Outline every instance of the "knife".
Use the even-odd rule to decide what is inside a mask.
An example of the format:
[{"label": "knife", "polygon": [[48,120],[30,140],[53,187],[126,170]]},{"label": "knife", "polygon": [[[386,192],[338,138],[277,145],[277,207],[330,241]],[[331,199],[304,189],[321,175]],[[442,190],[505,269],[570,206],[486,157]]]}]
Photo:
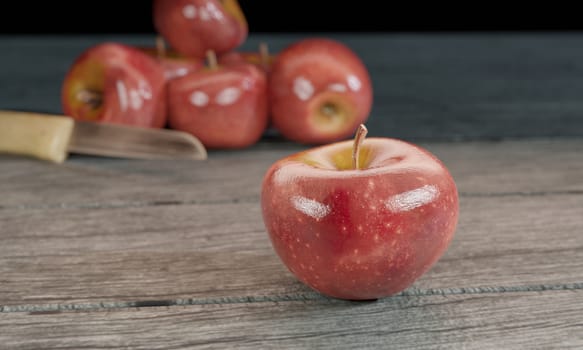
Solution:
[{"label": "knife", "polygon": [[178,159],[201,160],[207,159],[207,150],[199,139],[188,133],[176,130],[138,127],[99,122],[80,121],[64,115],[10,110],[0,110],[0,153],[4,153],[35,158],[56,163],[63,163],[71,153],[119,158],[138,159]]}]

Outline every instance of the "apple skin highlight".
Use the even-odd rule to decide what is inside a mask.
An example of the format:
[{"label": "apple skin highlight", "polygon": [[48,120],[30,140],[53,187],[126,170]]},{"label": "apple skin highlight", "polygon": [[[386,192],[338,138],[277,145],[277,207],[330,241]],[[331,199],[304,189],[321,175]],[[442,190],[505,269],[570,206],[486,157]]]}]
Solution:
[{"label": "apple skin highlight", "polygon": [[269,76],[269,95],[270,110],[274,127],[287,139],[307,145],[321,145],[349,138],[359,124],[366,122],[372,109],[373,99],[373,85],[366,66],[353,49],[343,43],[329,38],[314,37],[296,41],[279,52],[271,65]]},{"label": "apple skin highlight", "polygon": [[154,0],[152,9],[153,21],[156,31],[165,38],[173,49],[186,56],[197,58],[204,58],[208,50],[213,50],[218,54],[228,52],[237,48],[247,39],[249,31],[248,24],[244,13],[236,0]]},{"label": "apple skin highlight", "polygon": [[104,42],[87,48],[75,59],[63,79],[61,90],[61,101],[63,113],[78,120],[111,123],[142,127],[161,128],[165,126],[167,120],[166,81],[164,69],[156,60],[145,53],[131,46],[114,42]]},{"label": "apple skin highlight", "polygon": [[218,65],[214,68],[200,70],[172,80],[168,84],[168,119],[170,128],[190,133],[201,140],[205,147],[213,149],[240,149],[249,147],[258,142],[268,125],[269,118],[267,101],[267,81],[264,72],[255,65],[248,63],[241,63],[230,65]]},{"label": "apple skin highlight", "polygon": [[318,147],[289,156],[274,163],[266,173],[262,183],[261,201],[263,220],[274,250],[290,272],[306,285],[329,297],[352,300],[371,300],[393,295],[406,289],[433,266],[445,252],[454,236],[459,216],[458,192],[451,174],[440,160],[423,148],[400,140],[384,138],[364,139],[360,155],[360,169],[352,169],[351,159],[352,141],[345,141]]}]

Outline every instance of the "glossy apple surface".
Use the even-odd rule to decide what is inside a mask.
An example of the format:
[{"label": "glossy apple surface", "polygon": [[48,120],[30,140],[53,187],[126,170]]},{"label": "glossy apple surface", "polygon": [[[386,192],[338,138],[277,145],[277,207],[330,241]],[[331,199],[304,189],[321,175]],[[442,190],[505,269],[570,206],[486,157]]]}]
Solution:
[{"label": "glossy apple surface", "polygon": [[248,35],[248,26],[245,16],[236,0],[153,0],[153,20],[155,28],[159,34],[163,36],[172,48],[186,56],[204,58],[207,51],[211,50],[219,54],[235,49],[243,43]]},{"label": "glossy apple surface", "polygon": [[457,189],[451,174],[440,160],[423,148],[400,140],[385,138],[370,138],[365,140],[360,151],[359,169],[353,169],[351,159],[352,141],[344,141],[307,150],[277,161],[267,172],[262,183],[261,202],[264,223],[275,251],[292,274],[305,284],[327,296],[351,300],[369,300],[390,296],[407,288],[434,265],[446,250],[454,235],[459,214]]},{"label": "glossy apple surface", "polygon": [[163,127],[166,122],[166,101],[165,70],[154,59],[138,49],[119,43],[105,42],[86,49],[76,58],[65,75],[62,85],[61,98],[63,113],[76,119],[99,122],[105,122],[137,126],[159,128]]},{"label": "glossy apple surface", "polygon": [[274,127],[278,129],[285,138],[305,144],[324,144],[341,140],[351,136],[358,125],[366,121],[372,108],[373,92],[371,80],[367,69],[363,62],[352,49],[340,42],[325,38],[308,38],[296,42],[280,51],[271,66],[269,78],[269,96]]},{"label": "glossy apple surface", "polygon": [[267,97],[267,82],[264,72],[254,65],[250,64],[237,64],[239,65],[210,67],[172,80],[168,84],[169,124],[171,128],[191,133],[198,138],[208,148],[244,148],[252,145],[260,139],[267,125],[268,120]]}]

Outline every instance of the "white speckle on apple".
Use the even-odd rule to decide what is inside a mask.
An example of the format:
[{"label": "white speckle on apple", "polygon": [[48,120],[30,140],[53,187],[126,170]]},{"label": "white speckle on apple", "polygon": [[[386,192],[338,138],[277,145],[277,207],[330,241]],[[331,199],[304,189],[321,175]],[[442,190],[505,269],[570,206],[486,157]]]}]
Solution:
[{"label": "white speckle on apple", "polygon": [[135,110],[139,110],[142,106],[143,104],[143,100],[139,92],[139,91],[131,89],[129,93],[130,100],[130,104],[131,108]]},{"label": "white speckle on apple", "polygon": [[241,85],[242,89],[246,91],[251,90],[252,86],[253,86],[253,82],[249,78],[245,78],[242,82]]},{"label": "white speckle on apple", "polygon": [[433,185],[424,185],[424,186],[405,192],[391,196],[385,203],[386,208],[393,212],[402,212],[411,210],[432,202],[439,196],[439,189]]},{"label": "white speckle on apple", "polygon": [[374,181],[370,180],[368,180],[368,187],[371,189],[375,188],[375,184]]},{"label": "white speckle on apple", "polygon": [[300,100],[305,101],[311,98],[315,91],[314,87],[310,81],[302,76],[298,76],[294,81],[293,90],[295,94]]},{"label": "white speckle on apple", "polygon": [[347,91],[347,87],[344,84],[340,83],[332,83],[334,84],[329,84],[328,87],[329,90],[342,93]]},{"label": "white speckle on apple", "polygon": [[215,99],[216,103],[223,106],[230,105],[234,103],[238,100],[241,95],[241,91],[239,88],[233,87],[229,87],[224,89],[218,93]]},{"label": "white speckle on apple", "polygon": [[378,234],[376,234],[373,236],[373,240],[376,242],[378,242],[380,238]]},{"label": "white speckle on apple", "polygon": [[211,15],[206,8],[203,7],[199,9],[199,16],[202,21],[207,21],[211,20]]},{"label": "white speckle on apple", "polygon": [[182,12],[183,16],[188,19],[192,19],[196,18],[197,12],[197,10],[195,6],[191,4],[190,4],[183,7]]},{"label": "white speckle on apple", "polygon": [[354,75],[349,75],[347,78],[347,82],[348,86],[351,90],[356,92],[357,91],[361,89],[362,84],[359,78]]},{"label": "white speckle on apple", "polygon": [[116,84],[116,88],[121,111],[126,111],[128,108],[128,95],[127,88],[123,81],[117,79]]},{"label": "white speckle on apple", "polygon": [[170,79],[180,77],[185,75],[188,73],[188,69],[184,67],[181,67],[173,71],[167,71],[165,75],[166,77],[166,79]]},{"label": "white speckle on apple", "polygon": [[190,96],[190,102],[195,106],[199,107],[203,107],[207,105],[209,101],[209,98],[207,94],[201,91],[194,91]]},{"label": "white speckle on apple", "polygon": [[331,211],[331,209],[328,205],[318,202],[318,201],[301,196],[294,196],[290,199],[295,209],[313,218],[317,219],[321,219],[328,215]]},{"label": "white speckle on apple", "polygon": [[206,6],[209,13],[214,19],[219,20],[223,19],[223,13],[218,9],[214,3],[210,2],[208,2]]},{"label": "white speckle on apple", "polygon": [[150,86],[146,81],[142,80],[140,80],[138,84],[138,91],[141,97],[144,99],[148,100],[152,98],[152,91]]}]

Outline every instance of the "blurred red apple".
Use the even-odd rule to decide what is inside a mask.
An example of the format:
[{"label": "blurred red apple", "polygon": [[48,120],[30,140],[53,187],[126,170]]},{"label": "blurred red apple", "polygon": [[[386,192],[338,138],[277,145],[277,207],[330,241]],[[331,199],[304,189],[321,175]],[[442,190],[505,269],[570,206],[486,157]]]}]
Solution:
[{"label": "blurred red apple", "polygon": [[252,145],[260,139],[267,126],[268,120],[267,95],[267,80],[264,72],[253,64],[245,63],[221,66],[216,61],[216,56],[210,54],[209,65],[203,69],[169,81],[168,86],[169,124],[171,128],[187,132],[197,137],[208,148],[244,148]]},{"label": "blurred red apple", "polygon": [[341,42],[326,38],[308,38],[297,41],[280,51],[272,64],[269,79],[269,96],[273,123],[283,136],[296,142],[308,144],[322,144],[340,140],[351,136],[359,125],[367,120],[372,107],[373,93],[371,80],[367,69],[363,62],[351,48]]},{"label": "blurred red apple", "polygon": [[172,48],[186,56],[204,58],[207,51],[211,50],[219,54],[235,49],[243,43],[248,35],[248,26],[245,16],[236,0],[153,0],[153,22],[158,33],[164,37]]},{"label": "blurred red apple", "polygon": [[163,67],[154,59],[138,49],[124,44],[111,42],[106,42],[92,46],[78,56],[71,65],[64,78],[61,91],[61,102],[64,114],[80,120],[103,122],[158,128],[164,127],[166,123],[166,99],[165,72]]},{"label": "blurred red apple", "polygon": [[426,149],[404,141],[388,138],[371,138],[364,141],[361,146],[356,146],[349,140],[316,147],[289,156],[275,162],[266,173],[262,183],[261,202],[264,223],[275,251],[289,271],[302,282],[321,293],[330,297],[353,300],[371,300],[393,295],[409,287],[435,264],[445,252],[454,235],[459,215],[458,194],[454,180],[444,164]]}]

